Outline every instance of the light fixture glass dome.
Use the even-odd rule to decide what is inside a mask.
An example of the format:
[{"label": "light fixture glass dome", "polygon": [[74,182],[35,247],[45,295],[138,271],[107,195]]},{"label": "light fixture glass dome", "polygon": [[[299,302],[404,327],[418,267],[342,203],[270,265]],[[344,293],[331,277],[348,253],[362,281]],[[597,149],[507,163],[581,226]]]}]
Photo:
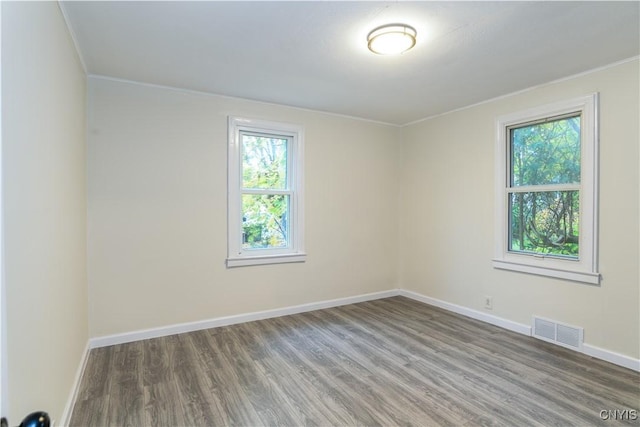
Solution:
[{"label": "light fixture glass dome", "polygon": [[377,28],[371,31],[367,37],[368,43],[368,48],[373,52],[377,54],[387,55],[398,54],[405,52],[415,46],[417,33],[414,28],[405,24],[389,24]]}]

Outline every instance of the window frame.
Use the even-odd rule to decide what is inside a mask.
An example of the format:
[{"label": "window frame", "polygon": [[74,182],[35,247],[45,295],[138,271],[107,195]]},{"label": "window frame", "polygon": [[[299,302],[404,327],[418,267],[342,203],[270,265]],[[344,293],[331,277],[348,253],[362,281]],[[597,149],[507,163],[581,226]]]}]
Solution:
[{"label": "window frame", "polygon": [[[598,270],[598,193],[599,165],[598,92],[588,95],[503,116],[496,118],[495,177],[495,250],[492,262],[494,268],[545,276],[597,285],[601,282]],[[579,187],[580,208],[579,219],[579,252],[578,259],[565,258],[556,256],[509,251],[509,199],[512,187],[510,176],[511,167],[510,140],[510,129],[539,121],[555,119],[555,118],[579,112],[581,119],[580,131],[581,135],[581,177]]]},{"label": "window frame", "polygon": [[[232,116],[228,116],[228,250],[226,262],[228,268],[253,265],[303,262],[307,259],[304,247],[304,205],[303,190],[304,128],[299,125]],[[289,246],[284,248],[244,249],[242,245],[243,224],[242,217],[242,194],[285,194],[289,196]],[[241,135],[243,132],[256,134],[277,136],[288,140],[287,155],[287,189],[245,190],[243,186],[242,170],[243,166]]]}]

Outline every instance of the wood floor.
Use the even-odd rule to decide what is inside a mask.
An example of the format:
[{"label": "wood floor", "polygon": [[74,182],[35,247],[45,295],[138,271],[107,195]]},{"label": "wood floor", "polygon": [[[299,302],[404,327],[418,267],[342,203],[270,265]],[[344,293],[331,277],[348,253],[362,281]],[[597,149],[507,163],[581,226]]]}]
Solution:
[{"label": "wood floor", "polygon": [[[71,420],[71,426],[204,426],[233,425],[246,426],[407,425],[426,426],[541,425],[545,426],[640,425],[640,374],[590,357],[402,297],[395,297],[358,304],[96,349],[91,351]],[[612,416],[603,421],[601,411]]]}]

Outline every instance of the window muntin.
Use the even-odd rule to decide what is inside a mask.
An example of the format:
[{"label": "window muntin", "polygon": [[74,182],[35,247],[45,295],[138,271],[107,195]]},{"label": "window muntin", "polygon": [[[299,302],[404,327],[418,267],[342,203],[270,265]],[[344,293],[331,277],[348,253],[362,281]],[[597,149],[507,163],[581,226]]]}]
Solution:
[{"label": "window muntin", "polygon": [[597,270],[598,252],[598,93],[499,117],[496,121],[496,169],[495,254],[492,265],[497,268],[594,284],[599,284],[600,276]]},{"label": "window muntin", "polygon": [[290,248],[289,228],[291,184],[289,179],[291,175],[287,173],[289,166],[289,148],[292,138],[287,136],[252,132],[240,131],[242,158],[242,248],[248,250],[279,248]]},{"label": "window muntin", "polygon": [[562,257],[573,259],[579,259],[579,231],[580,215],[579,198],[581,167],[581,135],[580,126],[581,113],[577,112],[564,117],[552,118],[544,121],[508,127],[510,169],[508,250],[513,252]]},{"label": "window muntin", "polygon": [[229,157],[228,254],[227,263],[229,267],[260,264],[304,261],[303,240],[302,164],[303,154],[303,132],[300,126],[234,117],[229,117]]}]

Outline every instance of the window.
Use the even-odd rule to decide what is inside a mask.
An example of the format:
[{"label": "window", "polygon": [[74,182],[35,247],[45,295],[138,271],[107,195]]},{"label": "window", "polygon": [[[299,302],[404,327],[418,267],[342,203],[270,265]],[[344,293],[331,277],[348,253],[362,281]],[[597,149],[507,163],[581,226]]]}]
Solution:
[{"label": "window", "polygon": [[272,122],[230,117],[228,128],[228,250],[227,267],[261,264],[300,262],[306,260],[303,245],[303,130],[299,126]]},{"label": "window", "polygon": [[502,117],[497,119],[496,166],[496,248],[493,267],[595,284],[599,284],[600,277],[597,268],[597,187],[598,173],[597,94]]}]

